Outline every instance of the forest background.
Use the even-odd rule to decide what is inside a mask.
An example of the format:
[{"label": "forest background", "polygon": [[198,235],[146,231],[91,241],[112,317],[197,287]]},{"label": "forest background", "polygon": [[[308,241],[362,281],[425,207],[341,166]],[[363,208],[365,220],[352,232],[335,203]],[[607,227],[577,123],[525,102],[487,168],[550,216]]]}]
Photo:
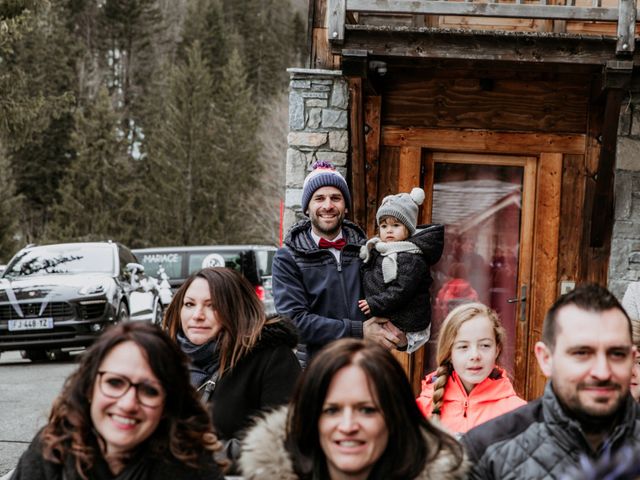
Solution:
[{"label": "forest background", "polygon": [[287,67],[302,66],[306,57],[306,0],[0,0],[0,262],[5,262],[24,244],[113,239],[133,248],[147,246],[278,242],[279,206],[283,190],[287,130]]}]

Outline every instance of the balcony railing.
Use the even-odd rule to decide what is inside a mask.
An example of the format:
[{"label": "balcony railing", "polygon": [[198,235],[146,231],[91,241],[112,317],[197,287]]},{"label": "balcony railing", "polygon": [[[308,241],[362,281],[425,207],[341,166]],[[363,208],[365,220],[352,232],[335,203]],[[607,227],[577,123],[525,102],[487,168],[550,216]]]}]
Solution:
[{"label": "balcony railing", "polygon": [[361,14],[390,15],[410,14],[415,15],[513,18],[537,19],[567,21],[592,21],[617,24],[617,32],[616,55],[626,56],[634,52],[636,21],[638,15],[635,0],[618,0],[617,7],[603,7],[600,0],[593,0],[592,6],[575,5],[575,0],[568,0],[566,5],[549,4],[547,0],[538,0],[534,3],[529,1],[517,0],[505,2],[490,0],[481,3],[469,0],[458,1],[452,0],[328,0],[328,31],[330,43],[339,44],[344,43],[346,19],[354,20]]}]

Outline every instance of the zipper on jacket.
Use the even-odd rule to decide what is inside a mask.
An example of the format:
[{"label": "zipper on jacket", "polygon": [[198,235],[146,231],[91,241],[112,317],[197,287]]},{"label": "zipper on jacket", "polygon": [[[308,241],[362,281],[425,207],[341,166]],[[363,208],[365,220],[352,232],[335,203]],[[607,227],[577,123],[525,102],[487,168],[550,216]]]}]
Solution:
[{"label": "zipper on jacket", "polygon": [[341,257],[340,259],[337,263],[337,269],[339,276],[339,278],[343,295],[343,299],[345,306],[347,312],[351,311],[350,310],[349,302],[348,301],[347,290],[342,273],[342,266]]},{"label": "zipper on jacket", "polygon": [[466,418],[467,416],[468,402],[469,401],[465,400],[463,408],[463,417]]}]

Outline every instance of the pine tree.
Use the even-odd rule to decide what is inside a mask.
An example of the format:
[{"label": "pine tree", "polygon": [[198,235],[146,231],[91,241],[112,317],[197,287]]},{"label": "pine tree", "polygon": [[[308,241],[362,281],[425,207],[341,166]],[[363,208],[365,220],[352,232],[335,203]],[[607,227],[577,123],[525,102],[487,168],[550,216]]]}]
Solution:
[{"label": "pine tree", "polygon": [[214,114],[212,94],[213,90],[213,80],[206,62],[203,57],[199,41],[195,41],[186,51],[187,61],[171,70],[168,89],[164,96],[165,108],[155,130],[150,132],[148,157],[149,167],[149,181],[154,187],[154,195],[148,199],[157,213],[157,226],[163,233],[163,243],[190,244],[211,243],[221,225],[215,222],[213,213],[217,207],[216,196],[231,185],[214,170],[214,158],[217,150],[214,142],[217,124]]},{"label": "pine tree", "polygon": [[60,201],[54,208],[54,217],[47,232],[49,239],[55,241],[79,241],[112,239],[119,240],[128,234],[129,226],[120,222],[119,215],[126,201],[128,190],[129,165],[126,153],[126,144],[118,125],[118,117],[113,110],[108,92],[103,88],[99,92],[94,104],[84,111],[78,111],[75,120],[75,129],[72,135],[71,143],[76,154],[59,189]]},{"label": "pine tree", "polygon": [[24,47],[34,38],[47,39],[44,44],[52,42],[48,23],[52,12],[44,0],[15,0],[10,2],[0,2],[0,93],[0,138],[4,138],[6,150],[12,150],[21,146],[34,134],[47,128],[51,116],[68,108],[72,97],[63,93],[55,92],[43,88],[41,69],[31,63],[25,63]]},{"label": "pine tree", "polygon": [[[38,14],[34,19],[33,28],[14,42],[8,66],[11,72],[8,76],[20,83],[24,72],[28,72],[28,87],[24,91],[23,100],[37,102],[41,107],[31,114],[37,113],[37,117],[24,123],[20,121],[16,126],[25,130],[26,135],[16,137],[12,135],[6,140],[6,150],[10,158],[14,177],[16,192],[23,197],[20,227],[26,241],[34,241],[41,234],[48,219],[50,207],[56,199],[55,195],[59,179],[63,176],[71,154],[68,143],[73,123],[71,113],[76,77],[71,59],[76,56],[76,48],[63,20],[66,12],[61,6],[56,4]],[[30,111],[29,107],[17,109],[23,114]],[[18,91],[17,98],[22,98]]]},{"label": "pine tree", "polygon": [[213,75],[217,76],[227,61],[227,53],[229,29],[225,23],[222,2],[218,0],[192,0],[188,5],[187,13],[183,27],[183,35],[179,51],[184,56],[189,47],[196,41],[200,42],[203,58],[207,63]]},{"label": "pine tree", "polygon": [[19,234],[17,212],[20,206],[20,198],[16,196],[12,178],[12,173],[9,159],[4,153],[0,145],[0,262],[6,263],[17,250],[18,244],[16,236]]},{"label": "pine tree", "polygon": [[220,153],[216,155],[216,173],[229,181],[234,188],[218,192],[216,215],[220,224],[226,227],[218,234],[218,240],[223,243],[244,243],[248,241],[247,235],[250,225],[247,221],[249,198],[255,195],[261,195],[261,185],[262,167],[258,161],[259,146],[256,136],[258,124],[257,109],[253,99],[253,91],[248,82],[246,71],[238,50],[233,50],[223,70],[217,93],[216,112],[222,121],[216,140]]},{"label": "pine tree", "polygon": [[129,152],[134,158],[144,137],[144,121],[139,113],[143,110],[143,100],[148,93],[148,85],[151,78],[157,74],[161,56],[158,52],[159,43],[166,39],[163,34],[164,22],[155,0],[104,0],[98,20],[99,32],[98,46],[103,68],[106,73],[106,82],[115,107],[121,118],[121,127],[128,144]]}]

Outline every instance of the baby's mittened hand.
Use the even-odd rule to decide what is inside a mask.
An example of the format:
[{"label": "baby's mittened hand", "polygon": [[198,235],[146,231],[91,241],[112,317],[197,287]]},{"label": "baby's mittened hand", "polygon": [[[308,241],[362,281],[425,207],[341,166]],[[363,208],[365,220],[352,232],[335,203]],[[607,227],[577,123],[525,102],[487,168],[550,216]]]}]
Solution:
[{"label": "baby's mittened hand", "polygon": [[366,300],[363,299],[358,301],[358,306],[362,312],[366,315],[370,315],[370,308]]}]

